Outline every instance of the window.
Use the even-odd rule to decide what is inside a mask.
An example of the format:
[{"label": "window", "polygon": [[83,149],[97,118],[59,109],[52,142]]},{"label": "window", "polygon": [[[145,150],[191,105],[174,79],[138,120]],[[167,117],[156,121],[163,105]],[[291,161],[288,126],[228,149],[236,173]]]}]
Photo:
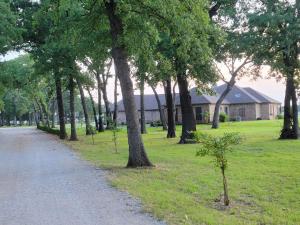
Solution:
[{"label": "window", "polygon": [[175,122],[178,122],[178,108],[176,108],[175,113]]},{"label": "window", "polygon": [[196,114],[196,120],[198,121],[202,121],[202,108],[201,107],[197,107],[195,108]]},{"label": "window", "polygon": [[244,116],[245,118],[245,108],[243,107],[244,108],[239,108],[239,116],[243,118]]},{"label": "window", "polygon": [[225,112],[228,116],[228,107],[226,105],[225,110]]}]

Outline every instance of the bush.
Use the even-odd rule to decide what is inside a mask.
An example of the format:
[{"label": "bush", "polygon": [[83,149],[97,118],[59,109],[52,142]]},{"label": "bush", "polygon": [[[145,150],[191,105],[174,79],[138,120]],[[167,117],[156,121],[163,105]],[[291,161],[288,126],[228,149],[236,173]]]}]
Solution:
[{"label": "bush", "polygon": [[229,118],[227,114],[223,112],[221,112],[219,116],[219,121],[222,122],[228,122],[229,120]]},{"label": "bush", "polygon": [[279,120],[284,118],[283,114],[279,114],[276,116],[276,120],[277,118]]},{"label": "bush", "polygon": [[150,126],[153,127],[157,127],[162,126],[162,125],[161,121],[154,121],[150,123]]},{"label": "bush", "polygon": [[50,128],[50,127],[45,126],[37,125],[37,129],[44,131],[48,133],[53,134],[59,136],[60,134],[60,130]]}]

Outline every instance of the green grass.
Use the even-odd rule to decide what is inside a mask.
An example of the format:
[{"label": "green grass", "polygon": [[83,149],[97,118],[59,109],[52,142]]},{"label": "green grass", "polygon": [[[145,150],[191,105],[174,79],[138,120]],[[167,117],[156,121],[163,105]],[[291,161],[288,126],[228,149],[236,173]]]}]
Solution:
[{"label": "green grass", "polygon": [[[227,173],[228,177],[229,193],[231,200],[231,207],[226,209],[217,200],[222,193],[222,183],[220,171],[213,166],[212,157],[196,157],[195,155],[198,145],[191,144],[187,145],[177,145],[178,139],[167,139],[161,128],[148,128],[148,134],[142,135],[149,157],[156,167],[152,169],[128,169],[124,168],[127,162],[128,152],[127,142],[125,129],[118,133],[118,154],[114,153],[111,131],[95,135],[95,145],[93,145],[91,136],[85,137],[83,131],[79,130],[79,142],[69,143],[74,149],[79,151],[84,158],[109,171],[108,175],[112,185],[128,192],[142,201],[145,211],[153,213],[156,217],[164,220],[169,224],[193,224],[197,225],[204,224],[222,225],[249,224],[264,224],[293,225],[300,224],[300,141],[295,140],[287,141],[281,141],[277,140],[283,121],[263,121],[232,123],[224,123],[219,130],[211,130],[208,125],[200,125],[197,129],[217,135],[226,132],[238,132],[245,137],[244,143],[236,147],[234,152],[228,155],[229,165]],[[180,135],[180,127],[176,133]]]}]

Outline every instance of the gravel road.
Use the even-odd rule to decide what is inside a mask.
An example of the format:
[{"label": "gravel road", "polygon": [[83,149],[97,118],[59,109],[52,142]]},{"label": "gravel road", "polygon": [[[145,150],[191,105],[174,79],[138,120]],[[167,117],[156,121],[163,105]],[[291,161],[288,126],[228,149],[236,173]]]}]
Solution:
[{"label": "gravel road", "polygon": [[56,137],[44,133],[33,128],[6,128],[0,130],[0,225],[164,225],[164,223],[156,220],[149,215],[142,213],[139,203],[125,193],[118,191],[107,184],[105,177],[105,172],[90,165],[86,162],[82,160],[67,147],[59,142]]}]

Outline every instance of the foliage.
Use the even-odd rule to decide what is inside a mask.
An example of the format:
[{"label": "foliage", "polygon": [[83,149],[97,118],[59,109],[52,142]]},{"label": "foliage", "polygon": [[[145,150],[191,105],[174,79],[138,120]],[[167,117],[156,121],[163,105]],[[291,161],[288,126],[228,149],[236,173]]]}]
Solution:
[{"label": "foliage", "polygon": [[227,162],[226,153],[232,150],[232,145],[237,145],[241,143],[241,136],[237,133],[225,133],[223,136],[219,137],[214,137],[214,136],[203,133],[196,133],[195,138],[198,143],[202,143],[200,148],[197,152],[197,156],[203,156],[210,155],[216,158],[214,160],[216,167],[227,169]]},{"label": "foliage", "polygon": [[20,30],[16,27],[17,22],[17,18],[15,14],[11,11],[9,1],[5,0],[1,0],[0,3],[0,55],[4,54],[16,46],[20,38]]},{"label": "foliage", "polygon": [[228,122],[229,120],[229,116],[224,112],[220,112],[219,117],[219,121],[222,122]]},{"label": "foliage", "polygon": [[203,156],[210,155],[214,157],[214,160],[215,166],[221,169],[223,179],[224,199],[224,205],[228,207],[230,202],[229,198],[228,193],[227,179],[225,173],[225,172],[227,168],[227,159],[226,154],[227,152],[232,150],[232,146],[240,144],[241,140],[241,137],[236,133],[226,133],[221,137],[214,137],[214,136],[202,133],[196,133],[195,138],[197,142],[202,144],[196,155],[199,156]]},{"label": "foliage", "polygon": [[281,114],[278,114],[276,117],[276,119],[280,120],[284,118],[285,117]]}]

